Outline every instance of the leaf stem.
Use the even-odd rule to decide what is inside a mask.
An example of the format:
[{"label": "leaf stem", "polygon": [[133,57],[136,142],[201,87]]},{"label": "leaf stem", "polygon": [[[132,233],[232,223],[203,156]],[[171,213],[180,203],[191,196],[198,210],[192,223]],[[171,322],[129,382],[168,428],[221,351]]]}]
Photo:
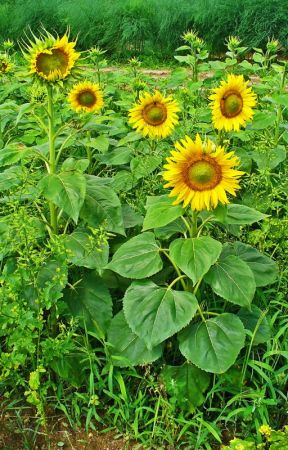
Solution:
[{"label": "leaf stem", "polygon": [[182,276],[180,271],[176,264],[174,262],[171,258],[169,254],[166,250],[162,249],[160,249],[170,262],[174,268],[176,272],[184,290],[187,291],[187,286],[183,279],[183,276]]}]

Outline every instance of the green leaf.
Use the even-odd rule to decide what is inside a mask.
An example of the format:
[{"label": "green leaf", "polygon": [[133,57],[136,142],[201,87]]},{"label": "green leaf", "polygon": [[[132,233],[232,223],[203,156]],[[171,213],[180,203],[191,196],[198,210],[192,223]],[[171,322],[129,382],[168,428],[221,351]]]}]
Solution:
[{"label": "green leaf", "polygon": [[274,101],[274,102],[283,106],[288,107],[288,95],[286,94],[274,94],[273,93],[272,98]]},{"label": "green leaf", "polygon": [[237,256],[247,263],[254,275],[256,284],[257,287],[261,286],[265,286],[270,284],[276,281],[278,274],[277,263],[267,256],[262,254],[256,249],[249,245],[244,244],[240,242],[235,242],[231,244],[225,244],[223,249],[222,256],[234,255]]},{"label": "green leaf", "polygon": [[111,262],[107,266],[106,268],[118,273],[124,277],[131,278],[140,279],[148,277],[158,272],[162,269],[163,265],[159,252],[159,248],[155,240],[154,234],[151,232],[146,232],[132,238],[122,245],[115,253]]},{"label": "green leaf", "polygon": [[181,239],[174,240],[169,247],[171,257],[178,267],[192,280],[194,284],[206,274],[212,265],[216,262],[220,255],[222,248],[222,244],[208,236],[204,236],[199,238]]},{"label": "green leaf", "polygon": [[252,123],[248,125],[247,129],[260,130],[261,130],[274,125],[276,118],[276,114],[271,112],[265,111],[262,112],[256,112]]},{"label": "green leaf", "polygon": [[106,228],[109,231],[125,235],[121,205],[119,198],[111,187],[103,183],[101,178],[90,175],[85,176],[87,183],[86,194],[83,206],[80,212],[80,217],[92,227],[97,227],[105,222]]},{"label": "green leaf", "polygon": [[160,156],[154,155],[146,155],[142,156],[139,156],[132,159],[130,165],[131,171],[133,175],[137,180],[147,176],[148,175],[154,171],[161,163],[162,159]]},{"label": "green leaf", "polygon": [[90,143],[89,140],[86,145],[88,145],[98,150],[102,153],[106,153],[108,151],[109,145],[109,141],[108,137],[104,135],[101,135],[97,137],[92,139],[91,139]]},{"label": "green leaf", "polygon": [[108,243],[103,243],[99,245],[93,236],[88,231],[83,229],[84,230],[75,230],[72,234],[64,236],[64,242],[65,248],[69,251],[68,256],[69,261],[77,266],[84,267],[91,269],[103,269],[107,265],[108,261],[109,251],[109,247]]},{"label": "green leaf", "polygon": [[88,331],[95,333],[98,337],[102,338],[106,333],[112,318],[112,299],[108,289],[101,279],[97,275],[95,272],[86,272],[80,282],[74,288],[66,289],[64,293],[64,299],[68,306],[73,317],[78,318],[82,326],[84,327],[84,322]]},{"label": "green leaf", "polygon": [[259,169],[262,170],[269,169],[273,169],[286,159],[286,150],[284,146],[280,145],[275,148],[269,149],[266,153],[265,151],[264,153],[262,149],[255,150],[252,154],[253,159],[256,163]]},{"label": "green leaf", "polygon": [[123,311],[121,311],[113,318],[108,333],[108,344],[111,345],[111,352],[114,366],[124,367],[150,363],[158,359],[162,353],[162,346],[159,345],[151,350],[148,350],[144,341],[140,339],[137,335],[132,332],[125,319]]},{"label": "green leaf", "polygon": [[208,374],[192,364],[185,363],[181,366],[165,366],[160,375],[164,382],[168,394],[172,397],[170,401],[176,402],[182,409],[192,413],[196,407],[201,405],[204,402],[205,398],[203,394],[208,388],[210,381],[210,377]]},{"label": "green leaf", "polygon": [[3,166],[12,165],[19,161],[27,156],[31,155],[32,153],[31,149],[27,148],[22,144],[18,144],[14,143],[7,146],[0,150],[0,166]]},{"label": "green leaf", "polygon": [[119,147],[105,154],[96,156],[96,159],[109,166],[110,165],[121,165],[129,163],[132,157],[130,149],[125,147]]},{"label": "green leaf", "polygon": [[215,373],[224,373],[235,361],[240,351],[244,345],[245,337],[244,327],[241,321],[236,315],[229,313],[224,313],[214,318],[206,320],[205,322],[196,323],[189,326],[179,335],[179,347],[182,354],[191,362],[204,371]]},{"label": "green leaf", "polygon": [[62,167],[62,171],[75,171],[83,172],[88,168],[89,164],[89,160],[87,159],[80,159],[78,160],[74,158],[70,157],[63,162]]},{"label": "green leaf", "polygon": [[244,205],[236,204],[228,204],[227,208],[221,208],[220,217],[217,212],[218,208],[212,212],[218,221],[224,224],[235,225],[239,225],[252,224],[269,216],[254,209]]},{"label": "green leaf", "polygon": [[233,255],[229,255],[221,259],[209,270],[205,277],[205,282],[209,284],[215,293],[232,303],[249,308],[255,293],[256,287],[255,279],[252,271],[248,265],[238,257]]},{"label": "green leaf", "polygon": [[198,304],[196,298],[192,293],[180,291],[175,291],[168,288],[162,288],[150,281],[137,281],[132,283],[126,292],[123,301],[123,305],[125,317],[132,331],[145,341],[148,349],[150,349],[172,336],[186,326],[192,319],[197,309]]},{"label": "green leaf", "polygon": [[244,325],[245,329],[250,330],[253,335],[255,331],[255,334],[253,340],[253,345],[257,345],[261,343],[266,343],[270,340],[271,336],[271,330],[269,324],[265,315],[257,306],[253,305],[251,306],[252,310],[251,311],[245,308],[241,308],[238,315]]},{"label": "green leaf", "polygon": [[157,228],[154,231],[156,238],[161,239],[159,240],[164,240],[168,239],[175,234],[185,233],[187,230],[187,228],[183,221],[179,218],[174,221],[163,227]]},{"label": "green leaf", "polygon": [[62,172],[58,174],[47,174],[39,183],[39,187],[45,198],[53,203],[63,210],[68,216],[72,218],[75,223],[77,223],[80,211],[84,201],[86,190],[86,182],[85,177],[83,174],[76,172]]},{"label": "green leaf", "polygon": [[21,177],[22,171],[21,167],[17,166],[12,166],[2,172],[0,172],[0,192],[3,192],[10,189],[14,188],[20,184],[21,184]]},{"label": "green leaf", "polygon": [[123,205],[122,206],[122,210],[124,225],[125,229],[134,227],[138,225],[142,225],[143,221],[143,216],[127,204]]},{"label": "green leaf", "polygon": [[184,210],[181,205],[174,206],[172,205],[173,201],[166,195],[161,196],[147,197],[146,209],[147,211],[144,221],[143,226],[144,231],[148,229],[162,227],[168,224],[184,214]]}]

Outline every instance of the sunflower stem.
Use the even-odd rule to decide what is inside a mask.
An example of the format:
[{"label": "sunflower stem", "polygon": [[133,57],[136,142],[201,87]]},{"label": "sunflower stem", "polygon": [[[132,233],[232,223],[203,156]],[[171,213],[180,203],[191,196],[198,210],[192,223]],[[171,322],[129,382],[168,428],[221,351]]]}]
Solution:
[{"label": "sunflower stem", "polygon": [[163,249],[160,249],[170,262],[174,268],[178,276],[178,278],[181,283],[184,290],[187,291],[187,286],[183,279],[182,275],[179,269],[172,259],[167,251]]},{"label": "sunflower stem", "polygon": [[191,237],[197,237],[198,228],[197,226],[198,212],[193,210],[192,213],[192,224]]},{"label": "sunflower stem", "polygon": [[[275,145],[277,145],[279,140],[280,125],[282,117],[282,106],[283,105],[279,104],[277,110],[277,114],[275,130],[275,135],[274,137]],[[285,83],[287,68],[286,64],[285,64],[281,82],[280,90],[280,94],[282,94],[285,86]]]},{"label": "sunflower stem", "polygon": [[[56,158],[55,143],[54,122],[54,118],[53,95],[53,87],[50,85],[47,86],[48,104],[48,131],[49,153],[49,174],[55,174],[56,170]],[[57,217],[57,213],[55,204],[49,201],[50,217],[50,222],[53,233],[57,234],[58,230]]]}]

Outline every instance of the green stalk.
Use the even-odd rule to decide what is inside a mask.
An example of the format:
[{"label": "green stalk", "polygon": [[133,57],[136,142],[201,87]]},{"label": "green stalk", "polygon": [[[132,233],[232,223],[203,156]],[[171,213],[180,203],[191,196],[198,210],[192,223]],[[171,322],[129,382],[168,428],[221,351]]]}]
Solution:
[{"label": "green stalk", "polygon": [[[49,174],[55,174],[56,170],[56,159],[55,142],[54,119],[53,96],[53,87],[49,84],[47,88],[48,100],[48,130],[49,152]],[[57,234],[58,230],[56,206],[51,202],[49,202],[50,216],[50,222],[53,233]]]},{"label": "green stalk", "polygon": [[[275,137],[274,135],[275,145],[277,145],[278,144],[279,138],[280,125],[282,116],[282,106],[283,105],[279,104],[277,110],[277,114],[275,130]],[[286,64],[285,64],[281,82],[280,90],[280,94],[282,94],[285,86],[285,81],[287,68]]]}]

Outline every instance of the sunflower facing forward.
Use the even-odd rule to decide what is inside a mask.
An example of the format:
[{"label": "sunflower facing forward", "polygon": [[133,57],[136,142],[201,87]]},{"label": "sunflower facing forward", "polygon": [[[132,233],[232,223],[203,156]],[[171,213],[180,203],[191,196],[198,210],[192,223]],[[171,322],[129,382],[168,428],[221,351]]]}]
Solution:
[{"label": "sunflower facing forward", "polygon": [[228,81],[221,81],[220,87],[214,89],[212,94],[209,98],[213,101],[209,104],[212,109],[213,124],[216,129],[230,131],[232,130],[239,131],[241,126],[245,125],[246,121],[251,119],[254,113],[252,109],[256,104],[256,97],[251,88],[247,86],[249,82],[245,82],[242,75],[236,76],[238,75],[229,74],[227,80]]},{"label": "sunflower facing forward", "polygon": [[178,104],[171,96],[167,97],[163,97],[159,91],[155,91],[153,95],[146,93],[140,96],[139,102],[129,111],[129,124],[144,136],[146,136],[153,138],[164,138],[171,134],[175,126],[178,122],[178,118],[177,114],[180,110]]},{"label": "sunflower facing forward", "polygon": [[94,112],[102,108],[103,104],[104,104],[103,99],[103,94],[98,84],[87,81],[76,84],[69,93],[68,99],[70,103],[72,108],[77,112],[83,111],[86,112]]},{"label": "sunflower facing forward", "polygon": [[236,195],[236,190],[240,188],[239,183],[239,179],[244,172],[233,169],[238,163],[238,159],[233,152],[225,153],[223,148],[219,146],[215,148],[214,144],[209,140],[202,142],[198,133],[194,142],[188,135],[183,139],[175,143],[176,150],[171,151],[171,156],[167,158],[167,164],[163,166],[166,170],[162,177],[168,182],[164,187],[169,188],[173,188],[169,195],[171,197],[178,196],[173,205],[183,202],[184,207],[190,204],[192,209],[198,211],[208,209],[216,208],[219,202],[223,204],[229,203],[226,192],[234,196]]},{"label": "sunflower facing forward", "polygon": [[69,42],[67,33],[61,38],[56,38],[46,31],[41,37],[41,39],[35,37],[35,43],[30,40],[26,47],[26,51],[24,55],[30,67],[30,74],[35,76],[42,81],[54,82],[66,79],[80,56],[74,49],[76,42]]}]

